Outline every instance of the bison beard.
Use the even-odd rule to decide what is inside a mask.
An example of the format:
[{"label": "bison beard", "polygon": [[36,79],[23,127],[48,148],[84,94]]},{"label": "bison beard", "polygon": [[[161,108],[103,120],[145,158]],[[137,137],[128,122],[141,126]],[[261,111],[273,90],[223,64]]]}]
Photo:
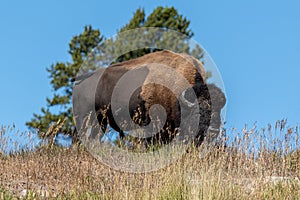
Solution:
[{"label": "bison beard", "polygon": [[[184,113],[185,109],[180,106],[190,106],[197,101],[199,108],[198,113],[200,117],[197,133],[195,139],[196,146],[200,145],[207,134],[218,134],[221,123],[220,113],[226,101],[225,96],[219,88],[212,84],[206,84],[204,68],[198,60],[185,54],[179,54],[168,51],[161,51],[149,54],[142,57],[124,62],[112,65],[101,72],[101,80],[90,78],[90,74],[87,79],[91,79],[90,83],[86,80],[86,85],[96,84],[96,92],[94,102],[98,121],[103,132],[105,132],[108,124],[115,130],[120,133],[120,138],[125,138],[124,130],[129,129],[125,125],[119,126],[114,117],[116,113],[112,113],[111,102],[113,92],[118,82],[123,75],[131,70],[138,70],[138,75],[133,79],[138,83],[145,83],[147,84],[140,84],[140,87],[135,90],[131,96],[129,102],[129,111],[132,121],[142,127],[148,125],[151,121],[149,113],[151,107],[156,104],[161,105],[165,109],[167,116],[163,129],[153,136],[148,138],[140,139],[146,144],[169,143],[176,135],[181,122],[184,121],[184,116],[192,113]],[[183,90],[178,98],[169,88],[162,85],[153,83],[147,83],[149,77],[149,70],[158,77],[164,79],[166,75],[161,73],[159,66],[153,69],[147,68],[147,65],[155,63],[162,64],[173,69],[187,80],[192,87],[192,89]],[[80,95],[80,83],[77,86],[77,96]],[[76,97],[73,93],[73,105],[76,105]],[[86,113],[79,113],[79,117],[86,115],[87,111],[82,111]],[[197,99],[193,99],[192,91],[196,95]],[[181,85],[174,80],[175,84]],[[123,110],[121,106],[118,110]],[[92,137],[96,137],[92,133]]]}]

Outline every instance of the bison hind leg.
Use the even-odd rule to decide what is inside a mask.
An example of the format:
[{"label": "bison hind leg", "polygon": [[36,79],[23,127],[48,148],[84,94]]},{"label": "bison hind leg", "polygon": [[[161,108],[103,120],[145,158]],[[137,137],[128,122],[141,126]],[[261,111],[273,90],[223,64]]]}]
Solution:
[{"label": "bison hind leg", "polygon": [[106,131],[108,123],[107,120],[107,118],[100,114],[98,114],[97,117],[97,121],[94,126],[91,131],[89,138],[92,139],[96,139],[98,136],[101,140],[101,138]]}]

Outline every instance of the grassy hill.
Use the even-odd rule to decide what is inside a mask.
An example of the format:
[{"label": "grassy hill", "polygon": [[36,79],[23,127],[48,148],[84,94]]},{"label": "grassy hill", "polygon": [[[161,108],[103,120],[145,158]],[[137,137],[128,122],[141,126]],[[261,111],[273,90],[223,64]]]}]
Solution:
[{"label": "grassy hill", "polygon": [[[229,139],[226,135],[229,131],[222,137],[219,146],[205,156],[201,156],[201,148],[197,149],[193,148],[174,163],[160,170],[146,173],[128,173],[115,170],[97,160],[82,146],[74,145],[68,148],[48,145],[38,147],[33,151],[24,151],[16,153],[2,155],[0,162],[0,199],[12,199],[21,197],[27,199],[42,199],[46,197],[56,199],[238,199],[300,199],[300,156],[298,127],[286,128],[278,124],[274,128],[270,127],[258,131],[245,129],[235,134],[234,138]],[[273,136],[278,133],[283,134],[282,141]]]}]

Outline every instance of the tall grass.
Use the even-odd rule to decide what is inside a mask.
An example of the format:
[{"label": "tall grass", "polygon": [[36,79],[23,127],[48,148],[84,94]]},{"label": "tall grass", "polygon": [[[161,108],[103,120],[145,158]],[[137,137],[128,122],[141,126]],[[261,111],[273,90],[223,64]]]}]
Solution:
[{"label": "tall grass", "polygon": [[[73,145],[69,148],[56,146],[51,142],[47,146],[43,142],[33,150],[10,153],[3,153],[0,162],[0,198],[7,199],[21,196],[28,199],[40,199],[45,197],[59,199],[300,199],[300,155],[298,127],[287,127],[285,120],[280,120],[274,125],[258,130],[255,126],[251,128],[246,127],[241,131],[233,130],[225,130],[219,139],[218,146],[214,147],[212,151],[203,157],[201,148],[193,148],[174,163],[157,171],[146,173],[127,173],[115,170],[101,163],[90,155],[84,146]],[[4,127],[1,133],[1,143],[7,143],[7,140],[3,140],[5,133],[8,129]]]}]

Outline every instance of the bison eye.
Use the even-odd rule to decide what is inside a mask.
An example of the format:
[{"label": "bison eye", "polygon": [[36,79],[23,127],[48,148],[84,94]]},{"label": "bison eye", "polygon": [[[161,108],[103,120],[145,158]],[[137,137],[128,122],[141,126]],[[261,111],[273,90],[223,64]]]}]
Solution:
[{"label": "bison eye", "polygon": [[189,107],[191,107],[195,105],[196,103],[196,96],[194,90],[191,88],[187,88],[189,89],[184,90],[180,96],[180,100],[186,105]]}]

